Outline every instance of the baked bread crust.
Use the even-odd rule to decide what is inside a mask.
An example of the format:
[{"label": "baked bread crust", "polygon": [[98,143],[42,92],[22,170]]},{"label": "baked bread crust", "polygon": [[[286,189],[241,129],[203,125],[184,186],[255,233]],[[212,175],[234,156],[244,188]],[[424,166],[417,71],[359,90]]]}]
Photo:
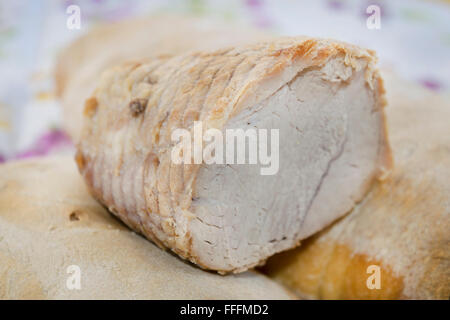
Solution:
[{"label": "baked bread crust", "polygon": [[[253,271],[238,275],[223,276],[203,271],[158,248],[148,241],[127,228],[91,197],[71,157],[51,157],[9,163],[0,165],[0,271],[0,299],[291,299],[293,295],[266,277]],[[79,266],[81,289],[69,289],[66,284],[73,274],[67,272],[70,265]]]}]

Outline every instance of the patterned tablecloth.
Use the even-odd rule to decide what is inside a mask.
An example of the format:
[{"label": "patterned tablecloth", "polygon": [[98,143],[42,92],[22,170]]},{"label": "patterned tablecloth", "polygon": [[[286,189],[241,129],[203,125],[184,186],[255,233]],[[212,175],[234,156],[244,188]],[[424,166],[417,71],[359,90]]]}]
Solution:
[{"label": "patterned tablecloth", "polygon": [[[132,16],[163,12],[184,12],[233,20],[246,20],[256,26],[276,33],[290,35],[304,34],[314,36],[340,39],[374,49],[378,52],[381,67],[395,72],[401,76],[435,91],[448,95],[450,91],[450,1],[393,0],[377,1],[353,0],[234,0],[187,1],[149,0],[142,1],[106,0],[84,0],[72,1],[42,0],[38,1],[16,0],[17,1],[0,1],[0,163],[9,160],[58,152],[72,152],[71,141],[60,127],[60,111],[54,95],[52,74],[55,57],[64,46],[100,21],[115,21]],[[69,5],[77,5],[81,12],[81,29],[68,29],[67,24]],[[374,12],[371,6],[376,6],[380,13],[379,25],[374,25]]]}]

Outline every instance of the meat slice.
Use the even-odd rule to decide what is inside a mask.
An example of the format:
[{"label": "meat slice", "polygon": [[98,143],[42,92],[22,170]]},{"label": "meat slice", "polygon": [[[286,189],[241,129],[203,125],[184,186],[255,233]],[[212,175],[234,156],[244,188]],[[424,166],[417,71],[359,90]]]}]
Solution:
[{"label": "meat slice", "polygon": [[444,97],[427,90],[415,84],[406,82],[395,75],[387,73],[384,77],[387,84],[389,105],[387,119],[390,128],[389,137],[394,151],[395,167],[388,179],[375,185],[361,203],[349,214],[318,234],[303,242],[301,247],[272,257],[264,268],[268,275],[276,279],[297,292],[300,296],[311,299],[448,299],[450,295],[450,190],[450,101]]},{"label": "meat slice", "polygon": [[[371,51],[335,41],[299,37],[290,38],[209,52],[202,52],[121,65],[105,72],[92,98],[85,105],[86,122],[78,148],[77,161],[82,174],[96,197],[128,225],[162,247],[166,247],[204,268],[225,272],[241,272],[262,263],[273,254],[297,246],[301,240],[318,231],[350,210],[364,195],[374,178],[384,176],[390,166],[390,150],[387,142],[383,110],[384,102],[382,80],[374,68],[375,58]],[[279,167],[274,175],[261,175],[261,164],[177,164],[170,158],[174,143],[171,136],[175,129],[184,128],[193,131],[195,121],[201,121],[203,128],[215,128],[224,132],[228,129],[279,129]]]},{"label": "meat slice", "polygon": [[64,128],[76,143],[79,139],[82,127],[82,114],[83,102],[93,91],[102,71],[116,64],[133,59],[139,59],[179,54],[192,50],[211,50],[231,45],[237,45],[251,41],[267,39],[268,35],[245,25],[226,23],[217,19],[200,18],[176,14],[161,14],[130,19],[114,23],[98,25],[70,45],[59,55],[55,71],[56,92],[61,102]]}]

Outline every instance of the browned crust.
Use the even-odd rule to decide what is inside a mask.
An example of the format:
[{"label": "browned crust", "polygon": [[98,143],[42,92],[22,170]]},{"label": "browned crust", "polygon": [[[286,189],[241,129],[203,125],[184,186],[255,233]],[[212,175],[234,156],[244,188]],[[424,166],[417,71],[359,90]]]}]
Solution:
[{"label": "browned crust", "polygon": [[386,118],[385,107],[387,106],[386,93],[383,80],[378,71],[377,70],[375,78],[376,80],[376,85],[378,92],[377,99],[382,120],[381,122],[382,126],[382,134],[380,137],[380,144],[379,142],[380,150],[380,158],[379,162],[380,164],[379,169],[377,174],[377,178],[381,181],[385,179],[389,176],[391,172],[394,167],[394,162],[392,150],[388,137],[389,137],[387,120]]},{"label": "browned crust", "polygon": [[95,97],[89,97],[85,102],[84,110],[83,111],[83,115],[86,117],[92,117],[96,111],[97,107],[98,107],[98,103]]},{"label": "browned crust", "polygon": [[[390,266],[364,254],[354,254],[349,246],[332,243],[317,241],[313,238],[303,242],[301,249],[294,252],[281,253],[274,259],[270,259],[268,263],[263,269],[265,273],[295,291],[300,297],[312,299],[334,299],[357,300],[363,299],[376,300],[388,300],[405,298],[403,294],[403,277],[396,275]],[[367,280],[371,274],[366,272],[371,265],[380,266],[381,284],[380,289],[368,289]]]}]

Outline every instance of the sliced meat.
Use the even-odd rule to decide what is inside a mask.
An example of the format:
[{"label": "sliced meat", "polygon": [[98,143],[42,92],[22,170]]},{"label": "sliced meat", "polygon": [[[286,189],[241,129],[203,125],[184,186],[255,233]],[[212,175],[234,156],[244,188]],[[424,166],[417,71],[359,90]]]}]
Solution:
[{"label": "sliced meat", "polygon": [[205,18],[196,18],[183,15],[168,14],[136,18],[114,23],[99,25],[78,39],[64,50],[58,58],[55,73],[55,78],[57,93],[60,98],[63,111],[63,124],[73,140],[77,142],[81,133],[83,101],[91,95],[102,71],[106,68],[118,63],[130,60],[186,53],[191,50],[217,49],[223,46],[236,45],[251,41],[269,38],[266,34],[244,25],[235,25]]},{"label": "sliced meat", "polygon": [[[106,71],[93,97],[97,103],[94,112],[90,101],[84,130],[78,149],[77,158],[80,170],[95,196],[127,224],[161,246],[166,247],[204,268],[225,272],[240,272],[262,263],[271,255],[296,246],[304,238],[316,232],[347,212],[361,199],[375,177],[382,177],[390,168],[390,154],[386,136],[383,109],[384,102],[382,81],[374,67],[375,59],[372,52],[335,41],[304,38],[283,38],[273,41],[209,52],[188,54],[170,58],[155,59],[141,64],[131,62]],[[244,164],[175,164],[170,157],[174,144],[170,136],[175,129],[184,128],[193,131],[195,121],[201,121],[203,128],[216,128],[225,133],[227,129],[277,129],[279,133],[279,168],[273,175],[261,175],[262,165],[249,164],[248,153]],[[137,100],[146,106],[136,106]]]},{"label": "sliced meat", "polygon": [[268,275],[278,280],[306,298],[320,299],[448,299],[450,295],[450,222],[450,102],[443,97],[389,74],[386,78],[389,104],[387,118],[390,129],[389,137],[394,151],[395,167],[388,179],[375,185],[365,199],[348,215],[325,230],[305,241],[301,247],[272,257],[264,268]]}]

